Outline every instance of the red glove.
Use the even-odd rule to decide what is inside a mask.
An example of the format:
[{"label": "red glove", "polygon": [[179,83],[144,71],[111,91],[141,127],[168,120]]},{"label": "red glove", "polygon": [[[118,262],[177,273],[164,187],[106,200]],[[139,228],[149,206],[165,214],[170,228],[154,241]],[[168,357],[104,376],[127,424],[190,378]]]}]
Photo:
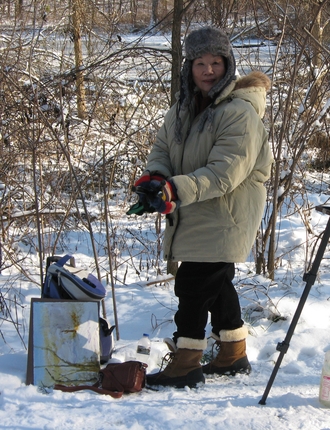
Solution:
[{"label": "red glove", "polygon": [[160,182],[164,180],[165,178],[164,176],[160,175],[153,175],[151,176],[149,171],[147,169],[138,180],[134,183],[134,187],[136,187],[140,186],[150,191],[152,191],[151,187],[150,189],[150,184],[151,180],[156,180]]}]

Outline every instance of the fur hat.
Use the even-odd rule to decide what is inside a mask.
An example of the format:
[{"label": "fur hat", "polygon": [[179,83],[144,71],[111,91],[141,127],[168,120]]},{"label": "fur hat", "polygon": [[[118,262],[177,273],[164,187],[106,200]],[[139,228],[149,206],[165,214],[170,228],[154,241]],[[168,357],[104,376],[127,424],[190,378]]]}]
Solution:
[{"label": "fur hat", "polygon": [[[209,91],[208,96],[214,100],[221,92],[235,77],[236,64],[229,38],[222,30],[210,27],[204,27],[190,33],[187,37],[185,43],[185,60],[181,72],[181,83],[177,114],[176,135],[177,142],[181,144],[181,123],[179,115],[181,109],[186,109],[190,104],[196,92],[196,87],[193,80],[192,73],[192,66],[193,60],[207,53],[224,57],[226,65],[226,75]],[[199,126],[199,130],[202,130],[206,121],[212,124],[213,116],[213,104],[211,104],[202,115]]]},{"label": "fur hat", "polygon": [[219,29],[214,28],[210,27],[206,27],[194,31],[189,34],[186,39],[185,46],[185,58],[188,60],[193,60],[203,55],[203,54],[210,53],[214,55],[219,55],[228,58],[232,55],[231,50],[232,48],[229,40],[225,32]]}]

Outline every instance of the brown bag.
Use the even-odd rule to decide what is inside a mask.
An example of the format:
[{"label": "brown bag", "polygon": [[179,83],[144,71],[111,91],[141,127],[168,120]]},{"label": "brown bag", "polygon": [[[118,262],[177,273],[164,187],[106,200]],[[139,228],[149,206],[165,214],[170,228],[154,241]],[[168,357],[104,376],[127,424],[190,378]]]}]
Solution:
[{"label": "brown bag", "polygon": [[145,388],[146,372],[147,364],[137,361],[130,361],[122,363],[111,363],[99,372],[99,379],[97,383],[91,386],[87,385],[77,386],[67,386],[55,384],[54,389],[69,392],[73,392],[87,389],[102,394],[108,394],[115,398],[120,398],[125,393],[133,393],[141,391],[144,386]]}]

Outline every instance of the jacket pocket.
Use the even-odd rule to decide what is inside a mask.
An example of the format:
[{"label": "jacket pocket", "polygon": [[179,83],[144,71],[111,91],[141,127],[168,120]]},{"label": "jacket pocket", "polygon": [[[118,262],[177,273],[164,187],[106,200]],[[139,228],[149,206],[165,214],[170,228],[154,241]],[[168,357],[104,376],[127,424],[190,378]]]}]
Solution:
[{"label": "jacket pocket", "polygon": [[219,225],[223,228],[227,228],[235,226],[237,224],[234,217],[232,215],[230,208],[229,209],[228,199],[226,195],[223,196],[212,200],[217,221],[218,225]]}]

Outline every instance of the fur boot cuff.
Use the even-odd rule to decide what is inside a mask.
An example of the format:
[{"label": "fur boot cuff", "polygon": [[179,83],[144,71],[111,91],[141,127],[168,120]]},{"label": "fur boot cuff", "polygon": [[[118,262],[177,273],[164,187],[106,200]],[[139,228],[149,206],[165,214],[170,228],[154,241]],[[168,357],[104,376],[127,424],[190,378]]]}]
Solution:
[{"label": "fur boot cuff", "polygon": [[177,341],[177,348],[180,349],[202,350],[206,349],[207,345],[207,340],[206,338],[202,339],[195,339],[183,337],[179,337]]},{"label": "fur boot cuff", "polygon": [[247,338],[248,334],[248,329],[244,326],[234,330],[221,330],[220,333],[220,340],[224,342],[234,342],[243,340]]}]

